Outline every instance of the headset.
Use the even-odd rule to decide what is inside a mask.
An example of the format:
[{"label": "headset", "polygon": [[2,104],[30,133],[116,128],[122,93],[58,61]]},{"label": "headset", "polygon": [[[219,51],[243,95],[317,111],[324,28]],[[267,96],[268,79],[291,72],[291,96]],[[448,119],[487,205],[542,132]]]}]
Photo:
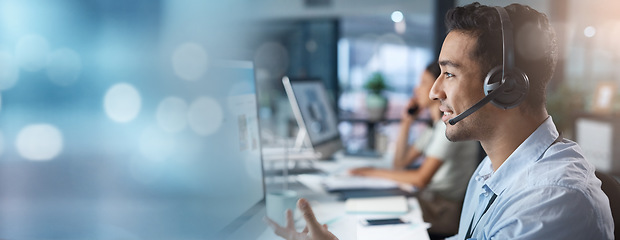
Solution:
[{"label": "headset", "polygon": [[513,26],[507,11],[502,7],[496,6],[495,8],[499,14],[502,32],[503,50],[503,58],[502,65],[497,66],[490,70],[485,79],[484,84],[484,91],[485,97],[464,112],[449,120],[449,124],[453,125],[476,111],[491,101],[496,106],[503,109],[509,109],[518,106],[527,96],[529,89],[529,78],[524,72],[515,67],[514,54],[514,49]]}]

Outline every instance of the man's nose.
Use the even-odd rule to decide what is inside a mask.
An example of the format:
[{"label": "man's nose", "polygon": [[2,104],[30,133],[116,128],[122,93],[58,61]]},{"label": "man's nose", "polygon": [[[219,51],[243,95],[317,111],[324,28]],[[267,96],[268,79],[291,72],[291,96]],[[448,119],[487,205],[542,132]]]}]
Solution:
[{"label": "man's nose", "polygon": [[437,78],[432,87],[429,93],[429,98],[432,100],[437,100],[444,99],[446,98],[445,93],[443,90],[443,85],[442,87],[443,80],[440,75],[440,77]]}]

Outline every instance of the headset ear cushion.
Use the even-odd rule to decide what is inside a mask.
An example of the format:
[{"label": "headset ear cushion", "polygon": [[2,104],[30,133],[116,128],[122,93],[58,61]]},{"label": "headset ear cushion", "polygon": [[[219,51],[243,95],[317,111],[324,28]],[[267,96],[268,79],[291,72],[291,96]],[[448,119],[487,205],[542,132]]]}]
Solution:
[{"label": "headset ear cushion", "polygon": [[511,71],[504,73],[504,79],[502,79],[502,66],[498,66],[489,71],[485,79],[484,86],[484,92],[486,96],[503,84],[507,84],[507,88],[504,89],[502,94],[499,95],[491,101],[496,106],[503,109],[509,109],[518,106],[526,97],[529,91],[529,79],[525,73],[518,69],[514,69]]},{"label": "headset ear cushion", "polygon": [[485,96],[489,94],[496,89],[502,84],[502,66],[498,66],[490,70],[485,79],[484,84],[484,92]]}]

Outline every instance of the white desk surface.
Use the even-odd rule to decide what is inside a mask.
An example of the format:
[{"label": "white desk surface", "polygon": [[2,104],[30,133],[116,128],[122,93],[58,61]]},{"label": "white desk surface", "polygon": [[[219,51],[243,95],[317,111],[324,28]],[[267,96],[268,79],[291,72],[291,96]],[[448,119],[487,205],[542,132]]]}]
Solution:
[{"label": "white desk surface", "polygon": [[[301,182],[306,186],[293,189],[297,191],[299,196],[308,199],[319,222],[328,225],[328,229],[341,240],[356,239],[360,240],[395,239],[405,239],[412,240],[419,239],[424,240],[429,239],[427,232],[427,226],[422,219],[422,213],[418,202],[416,198],[408,198],[410,212],[404,215],[389,215],[347,214],[345,211],[345,202],[338,200],[336,195],[331,195],[326,192],[319,186],[307,180]],[[336,173],[341,172],[353,167],[370,166],[389,166],[389,161],[382,159],[356,158],[338,156],[337,161],[326,161],[316,162],[315,166],[329,173]],[[407,224],[377,226],[363,226],[359,220],[371,218],[388,218],[390,217],[400,217],[411,221]],[[269,227],[256,239],[263,240],[280,239]],[[296,221],[296,227],[300,232],[305,226],[305,221],[297,211],[295,215]],[[304,176],[307,178],[312,176]]]}]

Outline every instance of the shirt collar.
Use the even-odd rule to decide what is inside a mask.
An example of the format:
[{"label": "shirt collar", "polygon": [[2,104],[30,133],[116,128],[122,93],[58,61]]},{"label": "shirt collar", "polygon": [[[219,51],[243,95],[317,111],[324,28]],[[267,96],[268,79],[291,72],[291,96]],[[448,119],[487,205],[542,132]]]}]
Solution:
[{"label": "shirt collar", "polygon": [[538,161],[551,144],[558,138],[559,134],[552,120],[551,115],[518,147],[494,173],[493,173],[490,159],[486,158],[491,172],[489,173],[485,165],[478,173],[489,175],[485,184],[490,190],[499,195],[510,185],[516,181],[514,178],[518,176],[520,172],[529,166],[534,162]]},{"label": "shirt collar", "polygon": [[494,171],[493,170],[491,162],[488,156],[487,156],[483,159],[480,170],[477,173],[476,180],[483,183],[492,176]]}]

